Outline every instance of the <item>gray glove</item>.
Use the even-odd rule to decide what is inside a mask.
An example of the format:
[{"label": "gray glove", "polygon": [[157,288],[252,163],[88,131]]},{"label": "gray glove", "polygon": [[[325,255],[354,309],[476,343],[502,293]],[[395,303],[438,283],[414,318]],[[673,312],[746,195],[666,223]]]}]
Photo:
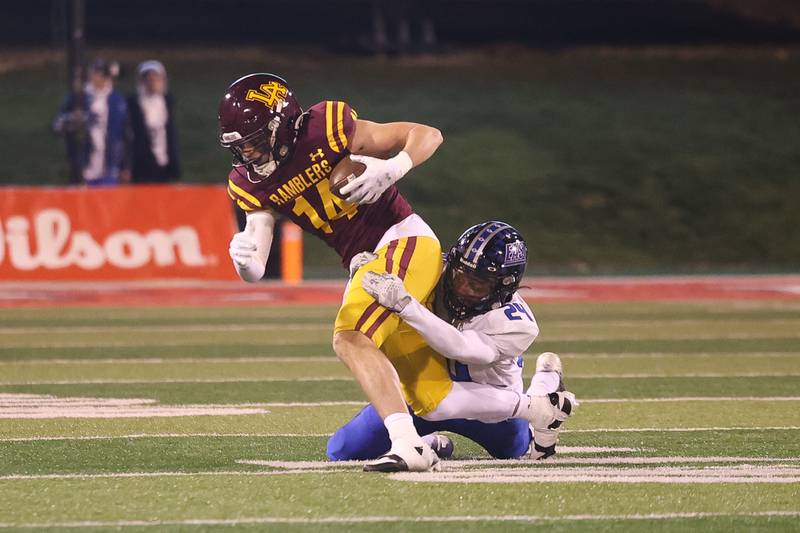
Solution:
[{"label": "gray glove", "polygon": [[378,255],[372,252],[364,251],[352,257],[349,266],[349,279],[353,278],[358,270],[365,265],[377,259]]},{"label": "gray glove", "polygon": [[378,273],[371,271],[367,271],[362,278],[362,285],[365,291],[378,301],[379,304],[394,312],[399,313],[411,302],[413,298],[406,290],[401,279],[395,275],[386,273]]}]

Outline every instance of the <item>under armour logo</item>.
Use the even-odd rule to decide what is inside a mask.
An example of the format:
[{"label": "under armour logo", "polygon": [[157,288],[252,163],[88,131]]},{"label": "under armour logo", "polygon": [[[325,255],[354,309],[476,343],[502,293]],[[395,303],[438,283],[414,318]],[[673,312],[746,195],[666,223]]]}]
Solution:
[{"label": "under armour logo", "polygon": [[322,149],[318,148],[316,152],[317,153],[309,153],[309,156],[312,162],[315,162],[319,157],[320,159],[324,158],[324,153]]}]

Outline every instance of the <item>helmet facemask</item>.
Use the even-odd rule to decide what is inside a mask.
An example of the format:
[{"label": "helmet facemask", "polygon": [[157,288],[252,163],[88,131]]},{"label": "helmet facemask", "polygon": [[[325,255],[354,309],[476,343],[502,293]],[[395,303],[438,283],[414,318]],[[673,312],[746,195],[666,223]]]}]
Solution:
[{"label": "helmet facemask", "polygon": [[289,145],[277,143],[278,132],[281,124],[281,118],[276,116],[269,122],[267,126],[245,137],[240,137],[236,132],[223,134],[220,141],[223,147],[227,148],[232,152],[234,159],[233,163],[234,167],[251,165],[260,176],[267,177],[274,172],[281,162],[285,160],[290,153]]}]

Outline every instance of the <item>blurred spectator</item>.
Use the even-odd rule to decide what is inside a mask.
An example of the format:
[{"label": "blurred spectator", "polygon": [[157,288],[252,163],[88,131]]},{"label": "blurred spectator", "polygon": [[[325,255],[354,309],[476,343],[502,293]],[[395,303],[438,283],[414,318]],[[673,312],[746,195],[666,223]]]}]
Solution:
[{"label": "blurred spectator", "polygon": [[373,0],[371,4],[372,33],[371,40],[366,46],[374,52],[381,54],[386,53],[405,54],[418,52],[425,53],[433,52],[436,46],[436,34],[431,11],[431,1],[423,2],[419,0],[395,0],[391,2],[385,2],[381,0]]},{"label": "blurred spectator", "polygon": [[136,93],[128,97],[131,132],[131,146],[130,155],[131,159],[132,179],[134,183],[174,182],[180,175],[177,141],[174,120],[174,109],[173,98],[167,91],[167,75],[163,64],[153,59],[140,64],[137,69]]},{"label": "blurred spectator", "polygon": [[114,88],[114,78],[119,72],[118,64],[98,58],[92,64],[89,71],[89,80],[81,94],[68,93],[53,124],[53,128],[56,132],[64,134],[67,142],[67,152],[72,167],[77,175],[72,178],[90,186],[114,185],[127,180],[127,174],[124,169],[125,151],[125,126],[127,119],[127,106],[124,96]]}]

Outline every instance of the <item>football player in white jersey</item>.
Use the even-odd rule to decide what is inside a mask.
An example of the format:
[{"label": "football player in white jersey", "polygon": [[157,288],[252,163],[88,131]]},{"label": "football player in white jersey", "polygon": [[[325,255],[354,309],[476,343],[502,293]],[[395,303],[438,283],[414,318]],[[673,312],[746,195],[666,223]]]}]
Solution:
[{"label": "football player in white jersey", "polygon": [[[522,356],[538,335],[539,328],[529,307],[517,292],[527,262],[527,251],[524,240],[514,228],[502,222],[491,221],[474,226],[466,231],[447,255],[445,269],[438,284],[431,310],[408,294],[399,278],[390,274],[364,273],[363,288],[382,305],[393,311],[422,337],[429,347],[428,352],[421,350],[411,341],[405,351],[417,353],[396,364],[408,402],[413,409],[416,428],[431,446],[444,456],[453,451],[448,438],[433,434],[444,430],[461,434],[480,444],[492,455],[499,458],[519,457],[529,451],[534,459],[546,458],[554,454],[559,429],[577,404],[573,395],[563,389],[561,363],[558,355],[548,352],[539,356],[535,375],[527,391],[523,391]],[[371,464],[377,469],[395,470],[397,458],[382,454],[388,449],[389,441],[380,419],[368,405],[350,422],[335,433],[328,443],[327,456],[333,460],[379,458]],[[351,270],[356,270],[365,258],[355,258]],[[387,353],[393,362],[402,359]],[[437,373],[437,361],[445,371]]]}]

